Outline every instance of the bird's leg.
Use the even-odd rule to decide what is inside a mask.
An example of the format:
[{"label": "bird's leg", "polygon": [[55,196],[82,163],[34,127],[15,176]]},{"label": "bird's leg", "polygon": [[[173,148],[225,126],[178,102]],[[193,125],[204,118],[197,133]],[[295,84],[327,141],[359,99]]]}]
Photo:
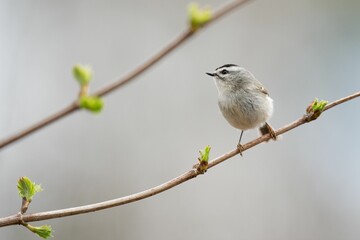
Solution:
[{"label": "bird's leg", "polygon": [[240,144],[242,137],[244,131],[242,129],[240,136],[237,146],[238,151],[239,149],[239,153],[242,157],[243,155],[242,156],[243,146]]},{"label": "bird's leg", "polygon": [[265,123],[262,127],[259,128],[259,129],[262,135],[270,134],[271,137],[274,141],[277,140],[277,137],[274,129],[266,122]]}]

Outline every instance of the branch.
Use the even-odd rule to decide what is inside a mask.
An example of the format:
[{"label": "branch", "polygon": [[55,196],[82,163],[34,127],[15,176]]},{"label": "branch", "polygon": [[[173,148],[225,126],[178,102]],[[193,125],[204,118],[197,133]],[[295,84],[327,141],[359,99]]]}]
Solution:
[{"label": "branch", "polygon": [[[203,173],[194,168],[171,180],[162,184],[144,191],[127,196],[116,199],[93,204],[77,207],[52,211],[20,215],[22,214],[17,214],[0,219],[0,227],[31,222],[63,217],[86,213],[97,211],[122,205],[141,200],[155,195],[170,189],[187,181]],[[275,131],[276,135],[280,135],[313,120],[307,115],[304,116],[293,122]],[[235,149],[209,162],[208,169],[213,167],[238,154],[239,154],[239,150]],[[268,134],[260,137],[243,145],[243,149],[242,152],[247,150],[263,142],[271,139],[270,135]],[[323,111],[329,110],[331,108],[338,105],[360,96],[360,92],[358,92],[335,101],[326,106]]]},{"label": "branch", "polygon": [[[142,64],[137,67],[121,78],[114,82],[104,87],[97,91],[92,95],[99,97],[104,96],[112,92],[127,83],[134,79],[152,66],[164,57],[177,48],[193,35],[196,31],[189,26],[188,28],[161,50]],[[80,109],[78,102],[75,101],[61,110],[34,124],[0,141],[0,149],[25,137],[66,116]],[[211,23],[217,20],[228,13],[235,8],[240,6],[249,0],[236,0],[221,7],[213,13],[212,18],[205,24],[202,27],[208,26]]]}]

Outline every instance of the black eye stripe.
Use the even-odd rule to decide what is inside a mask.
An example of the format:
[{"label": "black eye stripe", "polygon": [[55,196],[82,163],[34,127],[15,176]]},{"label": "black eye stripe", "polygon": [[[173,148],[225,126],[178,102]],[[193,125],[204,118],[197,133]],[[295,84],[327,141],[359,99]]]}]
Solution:
[{"label": "black eye stripe", "polygon": [[221,74],[225,74],[224,75],[229,73],[228,70],[224,69],[221,71]]}]

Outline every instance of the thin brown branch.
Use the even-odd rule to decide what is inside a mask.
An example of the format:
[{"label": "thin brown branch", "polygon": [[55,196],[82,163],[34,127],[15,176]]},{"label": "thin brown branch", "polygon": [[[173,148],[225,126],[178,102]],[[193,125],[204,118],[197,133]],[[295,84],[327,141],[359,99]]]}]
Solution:
[{"label": "thin brown branch", "polygon": [[351,100],[360,96],[360,92],[356,92],[358,93],[355,93],[346,97],[340,99],[331,103],[327,104],[324,110],[324,111],[329,109],[335,106],[343,103],[347,101]]},{"label": "thin brown branch", "polygon": [[78,105],[74,102],[63,109],[52,115],[40,121],[25,129],[6,138],[0,141],[0,149],[27,136],[32,133],[60,119],[79,109]]},{"label": "thin brown branch", "polygon": [[[200,174],[196,169],[192,169],[173,179],[160,185],[138,193],[116,199],[93,204],[77,207],[51,211],[23,215],[19,214],[14,215],[0,219],[0,227],[8,226],[9,225],[22,224],[22,221],[27,223],[28,222],[38,221],[69,216],[97,211],[122,205],[141,200],[158,194],[183,183],[195,177]],[[276,130],[276,135],[280,135],[285,133],[308,122],[308,116],[304,115],[304,116],[285,126]],[[209,162],[208,169],[213,167],[238,154],[239,154],[239,150],[235,149]],[[264,135],[243,145],[243,152],[265,141],[270,140],[270,135]],[[340,99],[329,104],[325,107],[324,111],[328,110],[333,107],[360,96],[360,91],[344,98]]]},{"label": "thin brown branch", "polygon": [[[182,44],[188,39],[196,33],[189,27],[183,32],[156,54],[127,74],[114,82],[94,92],[94,96],[104,96],[112,92],[135,78],[148,69],[160,60]],[[39,130],[76,111],[80,109],[78,104],[75,102],[67,106],[63,109],[36,123],[30,126],[19,132],[9,136],[4,139],[0,140],[0,149],[25,137]],[[235,0],[221,7],[216,11],[214,13],[212,18],[204,27],[217,20],[228,13],[232,10],[250,0]]]}]

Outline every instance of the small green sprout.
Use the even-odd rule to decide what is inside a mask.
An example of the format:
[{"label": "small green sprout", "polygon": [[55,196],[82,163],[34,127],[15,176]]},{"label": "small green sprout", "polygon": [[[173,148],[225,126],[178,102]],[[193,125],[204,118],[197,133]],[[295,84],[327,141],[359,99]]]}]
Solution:
[{"label": "small green sprout", "polygon": [[96,96],[81,96],[79,100],[79,103],[80,107],[88,110],[94,113],[99,113],[102,109],[104,105],[104,103],[102,99]]},{"label": "small green sprout", "polygon": [[33,182],[28,178],[25,176],[20,178],[19,178],[17,186],[19,193],[20,196],[27,201],[31,203],[32,199],[37,192],[41,192],[43,190],[40,185],[38,185]]},{"label": "small green sprout", "polygon": [[24,226],[34,233],[38,235],[40,237],[46,239],[54,236],[52,234],[52,229],[50,225],[45,225],[37,227],[33,226],[29,224],[25,224]]},{"label": "small green sprout", "polygon": [[[39,192],[43,191],[43,190],[40,185],[38,185],[31,181],[28,177],[24,176],[24,177],[19,178],[17,186],[20,195],[22,199],[22,204],[20,214],[24,214],[28,208],[28,207],[36,193]],[[22,223],[21,224],[40,237],[47,239],[47,238],[52,237],[52,229],[50,225],[45,225],[37,227],[33,226],[22,221]]]},{"label": "small green sprout", "polygon": [[199,150],[200,156],[199,160],[201,161],[205,161],[208,162],[209,158],[209,156],[211,148],[209,145],[207,146],[202,150]]},{"label": "small green sprout", "polygon": [[89,96],[89,83],[92,77],[92,71],[90,67],[78,64],[73,67],[73,72],[74,76],[76,79],[80,84],[80,89],[78,101],[80,107],[88,110],[94,113],[99,113],[102,109],[104,105],[104,104],[103,100],[99,97],[95,96]]},{"label": "small green sprout", "polygon": [[197,171],[198,171],[202,174],[203,174],[207,171],[209,156],[211,148],[210,146],[206,146],[203,150],[199,150],[199,153],[200,155],[198,159],[199,163],[196,166]]},{"label": "small green sprout", "polygon": [[308,121],[311,121],[317,119],[321,114],[324,111],[325,107],[328,103],[328,101],[322,100],[319,101],[316,97],[310,104],[307,108],[306,111],[306,112],[308,116]]},{"label": "small green sprout", "polygon": [[190,3],[188,7],[188,14],[189,22],[193,31],[197,30],[205,24],[211,20],[212,16],[212,12],[210,8],[208,8],[200,9],[199,5],[196,3]]},{"label": "small green sprout", "polygon": [[88,85],[92,78],[92,71],[90,67],[88,66],[83,65],[79,64],[76,64],[73,68],[73,74],[75,78],[79,83],[81,86]]},{"label": "small green sprout", "polygon": [[313,101],[312,110],[315,111],[323,111],[324,107],[328,104],[328,101],[323,100],[319,101],[317,98]]}]

